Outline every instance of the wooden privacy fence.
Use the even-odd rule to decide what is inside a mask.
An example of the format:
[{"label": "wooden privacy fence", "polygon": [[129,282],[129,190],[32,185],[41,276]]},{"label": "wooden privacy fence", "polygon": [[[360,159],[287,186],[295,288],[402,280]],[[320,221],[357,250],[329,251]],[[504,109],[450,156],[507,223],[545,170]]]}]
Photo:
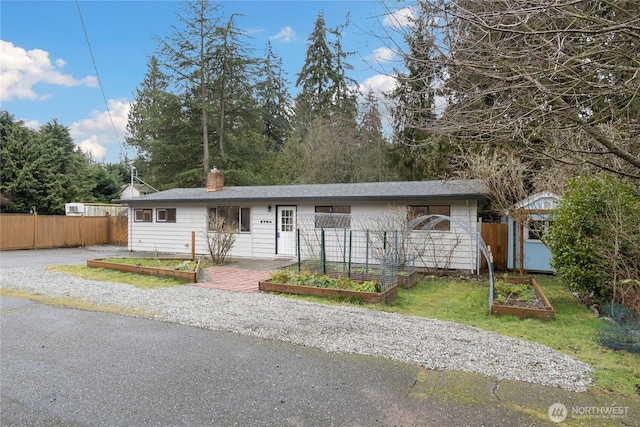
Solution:
[{"label": "wooden privacy fence", "polygon": [[128,237],[128,220],[126,216],[106,216],[96,217],[74,216],[53,216],[21,214],[0,214],[0,250],[33,249],[83,246],[105,244],[126,245]]},{"label": "wooden privacy fence", "polygon": [[[498,271],[507,271],[508,249],[508,224],[504,223],[481,223],[481,236],[487,246],[491,247],[491,251],[494,261],[494,269]],[[482,261],[481,268],[486,269],[487,265],[486,260],[482,256]]]}]

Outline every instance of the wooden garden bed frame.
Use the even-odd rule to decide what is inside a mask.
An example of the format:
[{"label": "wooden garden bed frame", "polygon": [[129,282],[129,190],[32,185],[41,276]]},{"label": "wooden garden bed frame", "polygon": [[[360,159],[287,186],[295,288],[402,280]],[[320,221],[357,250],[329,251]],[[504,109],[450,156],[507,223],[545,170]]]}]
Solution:
[{"label": "wooden garden bed frame", "polygon": [[364,292],[330,288],[321,288],[306,286],[278,283],[265,281],[258,284],[261,291],[276,292],[303,295],[309,295],[323,297],[335,297],[340,296],[346,298],[356,298],[368,303],[390,303],[396,299],[398,295],[398,285],[395,285],[383,292]]},{"label": "wooden garden bed frame", "polygon": [[[103,261],[102,259],[87,260],[87,266],[94,268],[105,268],[119,271],[152,276],[167,276],[196,283],[197,282],[200,270],[200,265],[201,261],[199,258],[195,271],[190,271],[174,270],[163,268],[147,267],[147,266],[116,263]],[[179,261],[192,261],[192,258],[170,258],[170,260]]]},{"label": "wooden garden bed frame", "polygon": [[493,301],[491,305],[491,313],[498,315],[512,315],[521,319],[528,318],[551,319],[555,318],[555,311],[533,277],[525,277],[521,278],[510,278],[507,280],[509,283],[520,284],[524,283],[531,284],[539,298],[543,301],[545,308],[543,309],[504,305],[497,302]]}]

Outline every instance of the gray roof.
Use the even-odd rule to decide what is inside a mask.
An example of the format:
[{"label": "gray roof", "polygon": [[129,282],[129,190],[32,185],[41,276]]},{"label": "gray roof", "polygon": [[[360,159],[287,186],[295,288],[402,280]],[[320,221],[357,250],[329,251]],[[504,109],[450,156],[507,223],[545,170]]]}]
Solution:
[{"label": "gray roof", "polygon": [[431,181],[390,182],[360,183],[324,184],[257,186],[229,186],[219,191],[209,192],[204,188],[178,188],[141,196],[133,199],[114,200],[115,203],[125,203],[131,205],[165,203],[196,203],[200,204],[261,202],[278,203],[311,202],[332,202],[381,201],[389,202],[396,201],[448,199],[479,199],[487,197],[488,193],[484,184],[478,180],[445,180]]}]

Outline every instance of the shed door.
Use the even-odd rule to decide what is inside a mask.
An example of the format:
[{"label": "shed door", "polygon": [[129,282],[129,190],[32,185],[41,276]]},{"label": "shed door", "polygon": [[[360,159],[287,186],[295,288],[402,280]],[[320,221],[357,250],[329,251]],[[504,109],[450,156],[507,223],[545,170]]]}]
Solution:
[{"label": "shed door", "polygon": [[276,254],[281,255],[294,256],[296,252],[295,250],[296,246],[295,229],[296,231],[296,206],[277,206],[277,231]]}]

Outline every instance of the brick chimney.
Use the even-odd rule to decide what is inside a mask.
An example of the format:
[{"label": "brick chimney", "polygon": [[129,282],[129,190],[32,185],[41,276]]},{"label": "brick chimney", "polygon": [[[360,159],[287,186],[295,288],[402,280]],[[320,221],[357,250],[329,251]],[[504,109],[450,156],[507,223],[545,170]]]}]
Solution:
[{"label": "brick chimney", "polygon": [[207,191],[210,192],[222,190],[224,186],[224,176],[222,172],[221,172],[214,166],[210,173],[207,174]]}]

